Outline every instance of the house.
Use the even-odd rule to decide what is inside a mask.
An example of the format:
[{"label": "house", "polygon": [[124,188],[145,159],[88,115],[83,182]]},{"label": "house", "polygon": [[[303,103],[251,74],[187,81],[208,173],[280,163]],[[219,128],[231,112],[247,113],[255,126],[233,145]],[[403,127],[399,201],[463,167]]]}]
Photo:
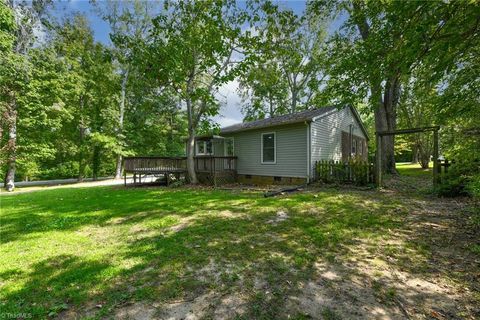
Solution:
[{"label": "house", "polygon": [[[196,138],[195,155],[199,160],[213,157],[220,160],[220,164],[225,168],[225,162],[232,156],[236,157],[235,169],[237,181],[243,183],[266,184],[274,183],[297,184],[311,181],[315,177],[314,166],[317,160],[328,160],[345,161],[353,156],[357,156],[367,160],[368,152],[367,145],[368,135],[357,111],[352,106],[340,107],[331,106],[254,121],[236,124],[221,129],[219,135],[204,135]],[[197,164],[197,168],[202,168],[202,164]],[[219,166],[214,164],[213,168]]]}]

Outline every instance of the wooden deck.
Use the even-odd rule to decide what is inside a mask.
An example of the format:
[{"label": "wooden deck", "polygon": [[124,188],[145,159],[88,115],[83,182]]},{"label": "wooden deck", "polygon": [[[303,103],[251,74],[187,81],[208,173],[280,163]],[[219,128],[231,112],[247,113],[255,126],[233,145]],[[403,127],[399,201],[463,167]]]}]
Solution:
[{"label": "wooden deck", "polygon": [[[187,179],[187,157],[124,157],[124,179],[126,186],[126,177],[127,173],[133,173],[134,184],[141,183],[142,183],[142,177],[151,176],[164,176],[168,186],[172,176],[178,179],[183,175]],[[198,178],[201,183],[215,185],[236,181],[236,157],[222,156],[198,156],[194,158],[195,164],[195,169]]]},{"label": "wooden deck", "polygon": [[195,170],[200,183],[212,185],[216,186],[227,183],[232,183],[236,181],[236,169],[237,157],[227,156],[196,156],[195,159]]}]

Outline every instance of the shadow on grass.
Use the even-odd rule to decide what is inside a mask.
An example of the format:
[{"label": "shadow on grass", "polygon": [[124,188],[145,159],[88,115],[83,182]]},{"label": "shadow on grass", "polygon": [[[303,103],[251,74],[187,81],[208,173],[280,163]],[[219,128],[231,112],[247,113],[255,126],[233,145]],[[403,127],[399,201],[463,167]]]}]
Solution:
[{"label": "shadow on grass", "polygon": [[[82,315],[86,312],[81,307],[98,316],[111,313],[122,304],[138,301],[152,301],[163,303],[174,301],[191,301],[209,292],[217,292],[209,302],[212,306],[221,305],[223,296],[239,294],[243,299],[231,315],[243,308],[245,318],[269,319],[287,316],[285,310],[288,297],[298,296],[309,282],[319,283],[318,263],[340,267],[356,254],[353,250],[363,239],[379,241],[402,226],[402,218],[405,214],[402,204],[374,193],[356,193],[340,195],[334,192],[321,192],[316,199],[310,194],[301,194],[286,198],[263,198],[258,194],[251,194],[210,191],[150,189],[128,189],[97,188],[48,191],[2,198],[3,205],[10,210],[2,218],[2,241],[21,244],[23,238],[35,233],[40,242],[43,231],[65,231],[75,235],[74,231],[86,226],[94,228],[144,226],[151,222],[152,228],[127,229],[126,233],[112,239],[122,244],[108,252],[113,257],[88,255],[80,259],[74,252],[45,259],[40,258],[25,270],[9,269],[2,273],[2,279],[20,281],[3,292],[4,310],[11,313],[30,312],[36,317],[55,316],[67,309]],[[371,295],[370,290],[363,285],[350,281],[343,291],[320,287],[329,294],[324,299],[334,299],[339,294]],[[163,226],[152,222],[172,214],[187,219],[183,227],[175,229],[169,224]],[[288,220],[276,223],[275,217],[278,211],[288,212]],[[357,265],[348,268],[350,276],[361,274]],[[215,307],[205,306],[206,316],[214,316]],[[356,256],[358,263],[372,260],[371,256]],[[421,292],[407,292],[413,300]],[[370,309],[366,315],[380,316]],[[301,305],[297,305],[297,312],[301,316]],[[373,252],[380,257],[383,252]]]},{"label": "shadow on grass", "polygon": [[103,226],[107,224],[114,218],[126,218],[126,222],[132,224],[150,217],[154,218],[163,212],[172,212],[177,215],[184,216],[192,215],[200,205],[204,210],[214,205],[216,210],[228,209],[232,207],[231,203],[223,203],[223,200],[239,200],[238,205],[244,205],[246,201],[245,196],[225,195],[227,194],[211,191],[182,191],[167,189],[122,189],[107,187],[100,188],[64,189],[40,191],[32,193],[6,196],[1,197],[2,204],[1,225],[1,243],[12,241],[32,234],[53,231],[75,230],[87,225]]}]

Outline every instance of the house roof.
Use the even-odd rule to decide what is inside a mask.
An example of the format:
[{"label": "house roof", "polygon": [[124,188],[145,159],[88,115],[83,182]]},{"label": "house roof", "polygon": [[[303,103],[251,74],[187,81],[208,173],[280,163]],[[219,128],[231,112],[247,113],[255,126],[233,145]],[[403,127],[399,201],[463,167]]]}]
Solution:
[{"label": "house roof", "polygon": [[[270,118],[247,122],[237,124],[225,127],[220,130],[220,134],[225,134],[243,131],[277,126],[305,122],[310,122],[317,118],[327,115],[335,111],[338,111],[346,107],[330,106],[323,107],[285,115],[278,116]],[[361,120],[357,111],[353,107],[349,106],[360,124],[362,130],[367,138],[368,140],[368,134]]]},{"label": "house roof", "polygon": [[313,118],[323,115],[331,111],[336,109],[338,107],[332,106],[327,107],[312,109],[295,113],[277,116],[270,118],[236,124],[222,128],[220,132],[223,134],[226,133],[230,133],[247,130],[262,128],[281,125],[290,124],[308,121],[312,121]]}]

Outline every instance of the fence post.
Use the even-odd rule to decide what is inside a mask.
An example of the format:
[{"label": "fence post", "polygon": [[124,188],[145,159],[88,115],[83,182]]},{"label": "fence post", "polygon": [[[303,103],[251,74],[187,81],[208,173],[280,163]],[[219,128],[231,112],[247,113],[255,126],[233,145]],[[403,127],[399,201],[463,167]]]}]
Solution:
[{"label": "fence post", "polygon": [[438,182],[439,174],[438,170],[439,166],[439,162],[438,157],[439,159],[438,139],[438,129],[435,129],[434,132],[434,137],[433,156],[434,160],[433,177],[433,183],[434,187],[437,186]]}]

